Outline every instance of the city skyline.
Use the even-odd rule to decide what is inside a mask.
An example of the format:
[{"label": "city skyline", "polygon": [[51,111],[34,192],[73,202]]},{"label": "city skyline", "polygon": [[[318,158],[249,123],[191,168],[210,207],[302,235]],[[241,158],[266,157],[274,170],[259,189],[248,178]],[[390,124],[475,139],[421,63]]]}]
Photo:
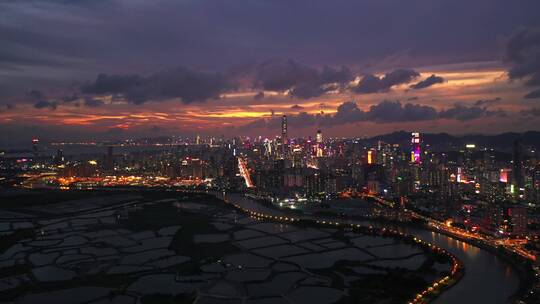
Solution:
[{"label": "city skyline", "polygon": [[[346,1],[335,4],[320,1],[312,4],[253,1],[224,5],[209,1],[164,1],[149,3],[133,1],[109,0],[96,2],[40,1],[2,2],[1,41],[4,47],[0,55],[0,129],[4,134],[0,144],[24,142],[23,138],[120,139],[139,134],[147,136],[194,135],[279,135],[279,117],[285,113],[297,136],[305,136],[320,128],[332,136],[371,136],[403,129],[457,134],[539,130],[538,65],[540,38],[537,1],[524,1],[518,6],[506,1],[454,1],[416,2],[408,4],[392,1],[382,4]],[[329,12],[323,24],[314,16]],[[282,13],[285,6],[290,6],[290,13]],[[281,23],[271,22],[280,17]]]},{"label": "city skyline", "polygon": [[78,304],[158,303],[327,304],[377,303],[396,304],[540,304],[540,0],[233,0],[0,0],[0,302]]}]

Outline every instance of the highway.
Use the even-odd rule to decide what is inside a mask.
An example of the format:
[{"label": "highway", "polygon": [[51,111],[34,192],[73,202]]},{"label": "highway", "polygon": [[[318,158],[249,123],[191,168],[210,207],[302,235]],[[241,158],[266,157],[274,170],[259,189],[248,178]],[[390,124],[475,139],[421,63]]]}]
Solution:
[{"label": "highway", "polygon": [[255,186],[254,185],[251,178],[250,173],[247,166],[245,161],[242,157],[238,157],[238,166],[240,174],[243,177],[247,188],[252,188]]},{"label": "highway", "polygon": [[[523,246],[526,243],[521,240],[514,240],[498,239],[476,233],[473,233],[466,230],[451,226],[449,226],[445,223],[429,217],[422,215],[410,210],[406,210],[412,217],[426,221],[430,227],[442,232],[467,240],[475,241],[497,248],[498,246],[502,246],[509,251],[517,254],[528,260],[536,261],[536,256],[532,253],[526,250]],[[375,196],[368,196],[375,199],[382,204],[392,208],[394,203]]]}]

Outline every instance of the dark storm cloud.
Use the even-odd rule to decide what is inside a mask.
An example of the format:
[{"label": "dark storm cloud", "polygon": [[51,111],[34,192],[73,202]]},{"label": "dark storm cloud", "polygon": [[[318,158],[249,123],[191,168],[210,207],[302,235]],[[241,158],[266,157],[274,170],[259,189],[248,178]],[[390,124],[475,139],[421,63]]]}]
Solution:
[{"label": "dark storm cloud", "polygon": [[0,1],[0,26],[10,27],[14,35],[2,35],[0,52],[6,52],[12,56],[5,61],[14,64],[32,64],[32,59],[41,56],[40,61],[59,67],[69,59],[81,60],[94,72],[107,65],[113,71],[132,71],[153,66],[187,65],[225,68],[235,64],[272,58],[300,58],[310,64],[328,63],[334,65],[348,64],[354,62],[373,63],[404,50],[411,50],[412,58],[400,65],[412,66],[418,61],[433,63],[433,59],[446,62],[497,58],[497,37],[510,31],[517,25],[539,25],[537,13],[540,7],[537,0],[522,0],[519,5],[507,0],[448,1],[400,0],[378,1],[333,1],[321,0],[299,1],[263,1],[241,0],[229,2],[211,0],[185,1],[158,0],[154,1],[98,0],[21,1]]},{"label": "dark storm cloud", "polygon": [[479,100],[477,100],[474,104],[474,106],[481,107],[488,107],[501,102],[501,98],[499,97],[497,97],[493,99]]},{"label": "dark storm cloud", "polygon": [[[373,71],[392,69],[398,66],[418,66],[425,63],[434,64],[499,59],[498,37],[509,33],[518,25],[531,26],[540,25],[538,14],[540,2],[536,0],[522,0],[519,5],[507,0],[449,1],[399,0],[379,1],[330,1],[322,0],[300,1],[261,1],[241,0],[226,2],[212,0],[184,1],[157,0],[152,1],[100,0],[70,1],[66,0],[22,1],[0,1],[0,66],[7,78],[23,86],[33,77],[54,82],[84,81],[106,69],[112,74],[129,74],[156,70],[172,66],[186,66],[198,70],[226,71],[231,66],[275,58],[291,58],[318,67],[327,64],[334,66],[349,65],[373,67]],[[304,98],[318,95],[333,88],[316,85],[327,80],[323,77],[318,80],[299,83],[291,91],[292,96]],[[409,55],[390,66],[377,67],[384,59],[398,54],[407,49]],[[28,87],[16,92],[21,96]],[[383,25],[379,20],[388,20]]]},{"label": "dark storm cloud", "polygon": [[33,105],[33,107],[37,109],[45,109],[56,110],[56,109],[58,105],[56,101],[52,101],[48,100],[44,93],[38,90],[32,90],[28,92],[27,91],[26,97],[27,101],[35,103]]},{"label": "dark storm cloud", "polygon": [[432,75],[426,78],[426,79],[419,82],[410,86],[410,88],[415,89],[423,89],[431,86],[437,84],[442,83],[444,82],[444,78],[439,76],[437,76],[434,74],[432,74]]},{"label": "dark storm cloud", "polygon": [[439,112],[439,118],[448,119],[453,119],[461,121],[466,121],[480,118],[485,117],[498,116],[502,117],[507,115],[505,112],[501,110],[491,111],[484,107],[474,106],[466,106],[457,104],[452,107],[443,111]]},{"label": "dark storm cloud", "polygon": [[52,101],[43,100],[39,101],[34,104],[34,108],[39,109],[45,109],[56,110],[57,106],[57,103],[53,101]]},{"label": "dark storm cloud", "polygon": [[[508,41],[506,48],[506,60],[510,62],[513,66],[508,73],[510,79],[525,79],[525,86],[540,86],[540,28],[523,28],[512,35]],[[525,98],[540,98],[540,89],[532,91],[525,96]]]},{"label": "dark storm cloud", "polygon": [[409,69],[397,69],[393,71],[388,73],[381,77],[374,76],[369,74],[364,76],[357,86],[353,88],[353,91],[357,93],[366,93],[364,94],[373,93],[386,92],[392,88],[392,87],[397,85],[409,83],[420,75],[419,73],[413,70]]},{"label": "dark storm cloud", "polygon": [[291,96],[306,99],[319,96],[331,90],[335,90],[344,86],[353,78],[352,74],[348,68],[342,67],[338,69],[326,66],[321,70],[305,65],[296,62],[292,60],[286,61],[270,61],[262,63],[256,67],[254,86],[265,90],[276,91],[285,91],[289,90]]},{"label": "dark storm cloud", "polygon": [[235,85],[223,75],[216,73],[206,73],[193,71],[186,68],[181,67],[173,69],[166,70],[153,74],[147,77],[136,75],[114,75],[100,74],[94,82],[81,86],[81,93],[91,95],[106,95],[110,94],[114,95],[119,94],[123,96],[131,103],[140,104],[150,100],[157,101],[176,98],[180,98],[183,103],[203,102],[209,99],[217,99],[223,93],[233,90]]},{"label": "dark storm cloud", "polygon": [[81,92],[84,94],[94,94],[98,95],[107,94],[123,94],[131,90],[136,87],[141,86],[143,82],[143,77],[136,75],[115,75],[99,74],[95,82],[81,86]]},{"label": "dark storm cloud", "polygon": [[540,98],[540,89],[536,89],[538,90],[534,90],[528,93],[524,96],[524,98],[529,99],[535,99]]},{"label": "dark storm cloud", "polygon": [[540,43],[540,30],[538,29],[525,28],[518,31],[512,36],[510,38],[507,44],[506,51],[506,59],[515,64],[515,66],[510,69],[509,75],[512,79],[532,76],[533,82],[527,82],[531,85],[539,85],[534,81],[539,80],[537,74],[540,69]]},{"label": "dark storm cloud", "polygon": [[84,106],[89,107],[96,108],[94,107],[99,107],[105,104],[104,103],[104,102],[98,99],[88,98],[87,97],[84,101]]},{"label": "dark storm cloud", "polygon": [[403,105],[398,101],[393,102],[391,101],[384,101],[376,105],[371,106],[368,112],[365,113],[368,120],[378,122],[395,122],[418,121],[431,120],[437,118],[437,111],[432,107],[423,105],[407,103]]},{"label": "dark storm cloud", "polygon": [[[302,111],[296,115],[288,115],[288,122],[290,126],[304,127],[310,125],[326,125],[326,126],[365,122],[388,123],[400,123],[409,122],[430,121],[440,119],[449,119],[463,121],[468,121],[486,117],[498,116],[503,118],[507,113],[501,110],[491,111],[486,108],[474,106],[465,106],[457,104],[445,110],[439,111],[433,107],[425,105],[408,103],[403,104],[399,101],[383,101],[377,104],[370,106],[368,110],[364,111],[359,108],[357,103],[353,101],[347,101],[339,105],[336,112],[332,114],[323,114],[325,113],[311,114]],[[257,120],[247,125],[247,127],[256,128],[275,128],[279,127],[281,121],[279,117],[271,117],[273,118]]]},{"label": "dark storm cloud", "polygon": [[335,125],[350,123],[356,122],[364,120],[366,116],[364,111],[358,108],[356,102],[352,101],[347,101],[338,106],[335,115],[324,115],[324,121],[321,122],[322,124]]},{"label": "dark storm cloud", "polygon": [[68,96],[64,96],[62,99],[62,101],[66,103],[70,103],[75,101],[79,99],[79,98],[78,94],[74,93],[73,94]]}]

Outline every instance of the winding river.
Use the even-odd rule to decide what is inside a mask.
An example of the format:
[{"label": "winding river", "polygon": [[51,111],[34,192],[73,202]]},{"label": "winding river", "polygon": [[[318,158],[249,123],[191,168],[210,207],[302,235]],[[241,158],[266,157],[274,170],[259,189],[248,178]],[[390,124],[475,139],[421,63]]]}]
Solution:
[{"label": "winding river", "polygon": [[402,231],[412,234],[447,250],[455,255],[464,263],[465,269],[465,276],[454,286],[440,295],[434,302],[442,304],[463,303],[487,303],[498,304],[509,303],[509,298],[517,290],[519,283],[519,279],[518,275],[510,265],[492,253],[442,234],[425,230],[414,228],[402,228]]},{"label": "winding river", "polygon": [[[426,241],[434,244],[449,251],[459,258],[463,263],[465,267],[465,275],[456,285],[442,293],[433,303],[442,304],[451,304],[482,303],[499,304],[510,303],[509,298],[514,294],[518,287],[519,283],[519,277],[515,270],[507,263],[500,258],[488,251],[439,233],[412,227],[405,227],[401,226],[397,228],[403,232],[417,236]],[[286,215],[281,211],[266,207],[248,198],[235,194],[231,194],[224,197],[230,201],[236,203],[247,209],[252,211],[275,215]],[[382,224],[365,221],[353,221],[351,222],[367,225],[379,226]],[[310,216],[302,216],[307,218]]]}]

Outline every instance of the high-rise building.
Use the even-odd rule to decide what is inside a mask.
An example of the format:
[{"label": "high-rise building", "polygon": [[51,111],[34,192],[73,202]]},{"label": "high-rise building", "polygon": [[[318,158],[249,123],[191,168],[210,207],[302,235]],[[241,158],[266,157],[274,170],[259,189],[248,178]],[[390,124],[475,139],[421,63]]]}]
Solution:
[{"label": "high-rise building", "polygon": [[287,116],[285,115],[282,116],[281,129],[282,143],[285,144],[286,144],[288,139],[287,122]]},{"label": "high-rise building", "polygon": [[318,144],[322,144],[323,140],[323,138],[322,131],[320,130],[318,130],[316,136],[316,141]]},{"label": "high-rise building", "polygon": [[285,115],[282,116],[281,129],[281,141],[282,155],[284,158],[287,154],[288,137],[287,124],[287,116]]},{"label": "high-rise building", "polygon": [[375,155],[373,154],[375,154],[373,149],[371,149],[367,151],[367,164],[372,165],[370,164],[374,164]]},{"label": "high-rise building", "polygon": [[412,135],[411,142],[412,146],[411,155],[411,162],[419,164],[421,161],[421,146],[420,148],[421,142],[420,137],[420,133],[416,132],[415,132],[410,135]]},{"label": "high-rise building", "polygon": [[324,156],[323,143],[323,138],[322,131],[320,130],[318,130],[316,136],[316,156],[318,157],[322,157]]}]

